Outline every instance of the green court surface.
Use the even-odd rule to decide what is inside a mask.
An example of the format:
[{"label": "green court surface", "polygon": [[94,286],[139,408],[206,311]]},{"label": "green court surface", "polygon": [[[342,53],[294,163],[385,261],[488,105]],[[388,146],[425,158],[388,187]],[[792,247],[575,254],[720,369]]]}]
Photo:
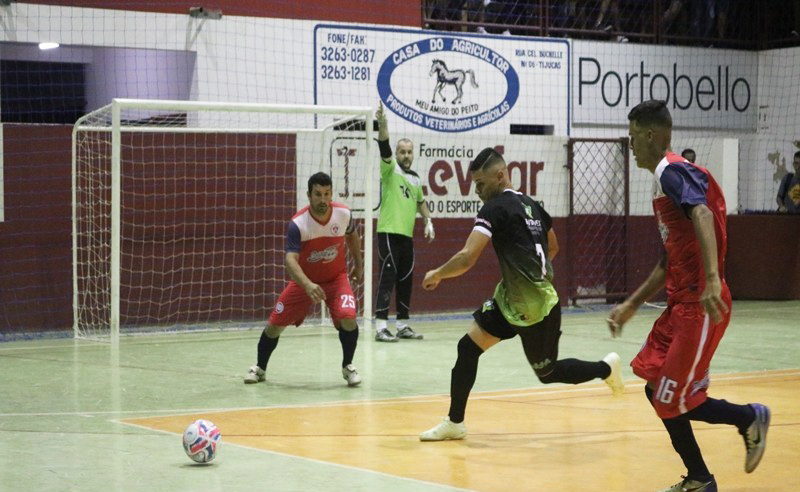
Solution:
[{"label": "green court surface", "polygon": [[[431,448],[443,443],[419,443],[416,436],[446,414],[451,369],[456,355],[456,343],[470,323],[468,315],[411,319],[426,339],[389,344],[374,342],[371,333],[362,333],[354,362],[365,381],[358,388],[348,388],[340,374],[341,349],[333,328],[287,328],[270,362],[265,383],[244,386],[241,378],[254,362],[260,330],[123,337],[118,352],[107,344],[59,339],[8,342],[0,344],[0,490],[53,491],[398,491],[503,490],[503,472],[494,477],[476,461],[520,449],[544,450],[526,473],[524,490],[537,490],[537,474],[553,466],[562,466],[560,490],[656,490],[674,483],[683,471],[641,390],[641,383],[627,367],[661,309],[643,308],[617,339],[610,338],[605,323],[607,306],[564,309],[560,356],[598,360],[613,350],[625,361],[624,378],[630,384],[624,400],[611,402],[601,386],[590,385],[583,406],[611,410],[601,417],[605,431],[626,428],[627,423],[612,419],[615,411],[642,412],[651,428],[645,437],[663,448],[663,459],[643,464],[654,483],[633,485],[608,477],[625,476],[628,457],[607,477],[581,478],[581,460],[595,454],[591,438],[547,441],[534,431],[516,435],[504,425],[504,415],[469,419],[482,406],[473,402],[492,392],[528,394],[542,387],[525,361],[518,339],[502,342],[481,357],[478,376],[467,412],[467,424],[484,433],[441,448]],[[724,468],[719,490],[800,491],[797,462],[800,445],[800,422],[796,408],[800,395],[800,301],[773,302],[737,301],[730,325],[713,361],[710,395],[724,399],[728,388],[771,404],[769,386],[751,385],[749,378],[775,374],[796,397],[793,405],[775,403],[771,433],[777,448],[769,447],[760,469],[750,476]],[[208,466],[194,465],[183,452],[179,430],[199,416],[212,416],[224,435],[218,459]],[[744,450],[703,447],[704,433],[697,435],[713,473],[722,456],[739,460]],[[438,474],[425,473],[438,449],[447,450],[450,468]],[[360,407],[356,417],[331,427],[328,418],[341,418],[342,406]],[[628,445],[628,433],[604,440],[605,448]],[[783,464],[795,470],[777,481],[772,478]],[[547,463],[550,451],[576,461]],[[553,384],[554,393],[575,391],[576,387]],[[738,382],[714,386],[714,375]],[[528,405],[529,419],[536,420],[537,407]],[[491,478],[498,487],[485,486]],[[408,411],[397,409],[409,403]]]}]

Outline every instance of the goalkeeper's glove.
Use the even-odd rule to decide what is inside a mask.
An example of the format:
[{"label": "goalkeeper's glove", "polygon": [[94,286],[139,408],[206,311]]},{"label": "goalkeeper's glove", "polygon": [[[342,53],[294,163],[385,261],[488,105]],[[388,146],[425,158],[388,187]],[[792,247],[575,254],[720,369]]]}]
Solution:
[{"label": "goalkeeper's glove", "polygon": [[435,237],[435,233],[434,228],[432,223],[432,219],[426,217],[425,222],[424,233],[424,237],[428,239],[430,241],[428,242],[433,241]]}]

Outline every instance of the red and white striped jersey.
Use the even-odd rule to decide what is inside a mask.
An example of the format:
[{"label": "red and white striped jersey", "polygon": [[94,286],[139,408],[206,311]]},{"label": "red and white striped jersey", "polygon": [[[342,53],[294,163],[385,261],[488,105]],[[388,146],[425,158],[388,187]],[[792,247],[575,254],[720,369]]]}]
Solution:
[{"label": "red and white striped jersey", "polygon": [[320,222],[311,215],[310,205],[300,209],[290,220],[287,234],[286,251],[299,253],[299,263],[304,273],[312,282],[319,283],[329,282],[342,273],[346,273],[345,234],[352,231],[351,216],[351,211],[346,205],[331,201],[329,218],[324,223]]}]

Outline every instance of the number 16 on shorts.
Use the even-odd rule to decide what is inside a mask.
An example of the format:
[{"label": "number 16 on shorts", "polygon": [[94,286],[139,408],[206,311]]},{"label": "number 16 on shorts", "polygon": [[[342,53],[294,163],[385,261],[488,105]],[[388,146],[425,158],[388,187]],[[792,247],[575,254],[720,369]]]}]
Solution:
[{"label": "number 16 on shorts", "polygon": [[655,397],[659,402],[666,404],[670,404],[674,397],[674,390],[677,386],[677,382],[666,377],[662,376],[657,388],[656,392]]}]

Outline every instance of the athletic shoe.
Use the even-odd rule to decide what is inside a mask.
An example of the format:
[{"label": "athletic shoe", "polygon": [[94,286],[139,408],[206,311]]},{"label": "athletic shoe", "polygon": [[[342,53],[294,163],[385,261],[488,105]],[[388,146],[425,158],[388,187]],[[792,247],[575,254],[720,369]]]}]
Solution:
[{"label": "athletic shoe", "polygon": [[388,328],[384,328],[377,331],[375,336],[375,340],[381,342],[397,342],[398,338],[391,333]]},{"label": "athletic shoe", "polygon": [[423,339],[423,334],[417,333],[409,326],[405,325],[397,331],[396,338],[401,339],[412,339],[419,340]]},{"label": "athletic shoe", "polygon": [[754,471],[758,465],[764,453],[766,444],[767,433],[770,421],[770,411],[768,407],[762,404],[754,403],[750,405],[755,413],[755,419],[743,434],[744,441],[746,448],[745,470],[747,474]]},{"label": "athletic shoe", "polygon": [[686,477],[682,477],[682,481],[666,489],[664,489],[660,492],[717,492],[717,484],[712,474],[709,481],[703,482],[692,480]]},{"label": "athletic shoe", "polygon": [[265,371],[256,365],[253,365],[249,370],[247,374],[244,378],[244,384],[253,384],[265,381]]},{"label": "athletic shoe", "polygon": [[450,421],[449,417],[444,417],[441,423],[434,427],[420,434],[419,437],[421,441],[432,441],[455,440],[463,439],[466,435],[467,431],[464,423],[454,423]]},{"label": "athletic shoe", "polygon": [[362,380],[356,368],[352,363],[342,368],[342,374],[343,378],[347,381],[348,386],[356,386],[360,384]]},{"label": "athletic shoe", "polygon": [[624,393],[624,383],[622,379],[620,364],[620,358],[618,354],[613,352],[606,355],[603,360],[611,369],[610,375],[603,381],[611,388],[613,396],[622,396]]}]

